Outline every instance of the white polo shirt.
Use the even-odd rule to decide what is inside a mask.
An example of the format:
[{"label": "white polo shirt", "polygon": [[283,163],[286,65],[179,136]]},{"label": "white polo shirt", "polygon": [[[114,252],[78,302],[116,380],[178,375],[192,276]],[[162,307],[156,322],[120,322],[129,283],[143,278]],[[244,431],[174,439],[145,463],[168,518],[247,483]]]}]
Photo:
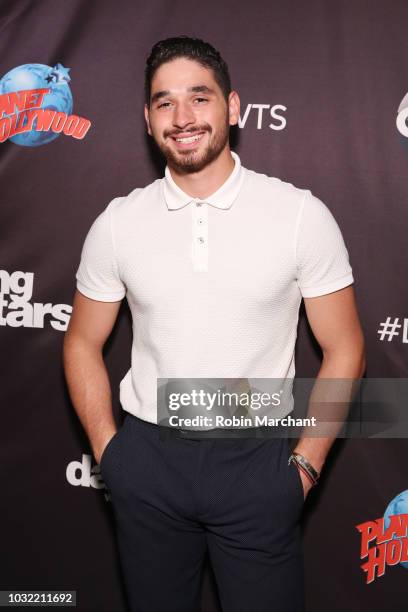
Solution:
[{"label": "white polo shirt", "polygon": [[[232,153],[235,163],[234,171],[217,191],[202,201],[183,192],[174,182],[168,167],[163,178],[111,201],[95,220],[86,236],[76,277],[78,290],[93,300],[112,302],[126,297],[132,314],[133,338],[130,367],[120,384],[120,399],[123,409],[149,422],[157,423],[157,378],[293,378],[295,374],[294,350],[296,341],[299,309],[303,297],[312,297],[330,293],[351,284],[353,277],[348,255],[339,226],[327,206],[309,191],[297,188],[291,184],[242,167],[238,154]],[[280,417],[292,410],[287,408]]]}]

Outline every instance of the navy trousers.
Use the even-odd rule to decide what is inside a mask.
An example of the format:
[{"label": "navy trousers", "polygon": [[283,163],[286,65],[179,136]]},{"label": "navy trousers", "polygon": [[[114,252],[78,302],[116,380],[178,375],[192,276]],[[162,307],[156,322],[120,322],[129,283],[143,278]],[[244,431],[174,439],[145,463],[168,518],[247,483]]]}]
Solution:
[{"label": "navy trousers", "polygon": [[100,465],[102,476],[111,494],[121,564],[131,612],[199,612],[203,563],[207,550],[213,568],[223,612],[304,612],[303,556],[299,521],[304,503],[303,485],[297,467],[287,463],[291,451],[288,438],[189,438],[185,435],[162,435],[164,428],[127,414],[122,425],[104,450]]}]

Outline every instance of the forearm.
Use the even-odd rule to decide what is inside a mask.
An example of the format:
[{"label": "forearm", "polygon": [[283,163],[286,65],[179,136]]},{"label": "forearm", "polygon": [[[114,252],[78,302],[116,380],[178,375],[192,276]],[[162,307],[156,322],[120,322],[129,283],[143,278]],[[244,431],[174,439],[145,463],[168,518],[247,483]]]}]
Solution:
[{"label": "forearm", "polygon": [[96,461],[99,462],[101,452],[109,440],[117,430],[113,415],[112,408],[111,389],[107,370],[103,358],[102,351],[93,347],[77,338],[66,335],[64,341],[63,358],[65,375],[72,403],[89,439]]},{"label": "forearm", "polygon": [[[316,470],[320,471],[326,459],[328,453],[336,438],[336,435],[341,428],[348,414],[350,403],[354,395],[360,379],[365,369],[363,352],[356,351],[355,353],[339,353],[331,355],[325,355],[309,400],[308,416],[316,416],[318,433],[311,434],[313,428],[304,428],[294,451],[304,455]],[[313,437],[318,435],[322,433],[331,432],[325,437]]]}]

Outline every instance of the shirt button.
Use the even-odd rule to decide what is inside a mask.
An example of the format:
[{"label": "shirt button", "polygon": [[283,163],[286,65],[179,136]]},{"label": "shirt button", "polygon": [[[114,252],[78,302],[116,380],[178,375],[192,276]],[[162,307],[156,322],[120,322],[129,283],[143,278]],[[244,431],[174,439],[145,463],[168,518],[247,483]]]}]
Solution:
[{"label": "shirt button", "polygon": [[202,218],[199,218],[197,221],[198,224],[201,225],[202,225],[204,221],[203,220]]},{"label": "shirt button", "polygon": [[198,241],[201,243],[204,243],[204,238],[202,237],[198,237]]},{"label": "shirt button", "polygon": [[199,207],[201,207],[203,203],[201,202],[196,202],[196,206]]}]

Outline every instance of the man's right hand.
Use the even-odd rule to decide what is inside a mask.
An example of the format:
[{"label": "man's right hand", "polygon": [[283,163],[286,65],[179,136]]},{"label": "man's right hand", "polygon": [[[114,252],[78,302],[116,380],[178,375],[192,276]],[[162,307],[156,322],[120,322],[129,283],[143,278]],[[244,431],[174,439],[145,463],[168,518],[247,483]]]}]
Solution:
[{"label": "man's right hand", "polygon": [[103,455],[105,450],[110,442],[116,434],[118,430],[116,430],[100,445],[98,444],[97,446],[93,447],[93,453],[97,464],[100,464],[100,461]]},{"label": "man's right hand", "polygon": [[63,356],[64,369],[70,396],[73,405],[88,437],[95,460],[99,462],[108,443],[117,431],[116,425],[112,410],[112,396],[109,378],[103,356],[103,347],[112,330],[120,308],[121,300],[114,302],[105,302],[88,298],[76,289],[73,304],[73,308],[68,327],[64,337]]}]

